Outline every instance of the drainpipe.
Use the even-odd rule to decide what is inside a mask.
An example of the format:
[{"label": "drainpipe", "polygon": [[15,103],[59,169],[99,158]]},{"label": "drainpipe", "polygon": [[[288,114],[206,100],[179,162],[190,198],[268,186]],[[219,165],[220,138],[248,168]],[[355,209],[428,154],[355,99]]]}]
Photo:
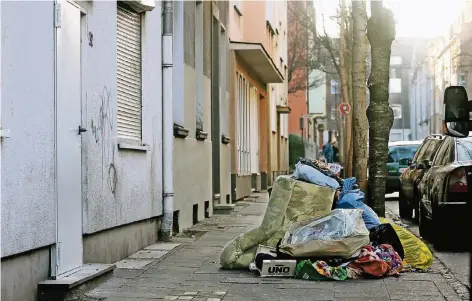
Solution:
[{"label": "drainpipe", "polygon": [[173,131],[173,45],[173,5],[172,1],[163,1],[163,24],[162,47],[162,102],[163,108],[162,112],[163,128],[163,154],[162,158],[163,168],[163,217],[160,230],[160,239],[164,241],[169,241],[172,236],[174,204],[173,181],[173,144],[174,140]]}]

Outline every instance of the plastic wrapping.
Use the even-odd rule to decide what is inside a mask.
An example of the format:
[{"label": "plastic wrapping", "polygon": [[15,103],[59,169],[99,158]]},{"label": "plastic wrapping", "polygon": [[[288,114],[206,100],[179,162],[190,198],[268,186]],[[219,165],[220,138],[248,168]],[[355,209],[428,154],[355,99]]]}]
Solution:
[{"label": "plastic wrapping", "polygon": [[335,189],[338,189],[340,185],[336,180],[326,175],[312,166],[306,165],[300,162],[296,163],[296,169],[293,175],[294,178],[303,181],[311,183],[319,186],[328,187]]},{"label": "plastic wrapping", "polygon": [[292,224],[286,234],[285,243],[290,244],[298,244],[313,240],[335,240],[352,235],[355,229],[359,219],[361,219],[363,211],[358,209],[335,209],[330,214],[313,220],[306,225],[302,226],[298,224]]},{"label": "plastic wrapping", "polygon": [[369,243],[369,233],[362,219],[362,209],[336,209],[328,214],[311,220],[297,223],[291,225],[286,233],[280,249],[291,256],[298,257],[331,257],[350,258],[358,250]]}]

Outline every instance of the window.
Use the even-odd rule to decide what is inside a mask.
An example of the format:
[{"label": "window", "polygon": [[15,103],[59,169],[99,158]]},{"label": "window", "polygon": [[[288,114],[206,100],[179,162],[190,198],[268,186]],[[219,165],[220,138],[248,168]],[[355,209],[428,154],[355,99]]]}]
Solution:
[{"label": "window", "polygon": [[389,148],[388,161],[388,163],[395,163],[399,162],[399,160],[408,158],[409,159],[414,158],[415,154],[419,147],[418,145],[410,145],[412,146],[407,146],[393,147]]},{"label": "window", "polygon": [[141,142],[142,138],[142,99],[141,48],[141,15],[122,4],[118,4],[117,13],[117,134],[119,138]]},{"label": "window", "polygon": [[196,86],[196,129],[202,131],[204,130],[204,126],[203,122],[204,118],[204,86],[205,86],[203,70],[204,53],[203,36],[203,2],[196,2],[195,23],[195,58]]},{"label": "window", "polygon": [[228,116],[228,107],[226,94],[227,92],[227,81],[226,77],[227,73],[227,56],[228,42],[227,33],[222,26],[221,29],[219,44],[220,50],[219,52],[220,56],[220,72],[219,76],[220,92],[220,107],[221,115],[220,119],[221,125],[221,133],[224,135],[229,135],[228,130],[228,120],[227,122]]},{"label": "window", "polygon": [[402,86],[401,78],[390,78],[389,83],[389,93],[392,94],[397,93],[401,93],[402,89],[401,84]]},{"label": "window", "polygon": [[390,107],[392,108],[394,116],[394,119],[401,119],[402,117],[402,105],[400,104],[391,104]]},{"label": "window", "polygon": [[339,81],[335,80],[331,80],[330,82],[331,92],[332,95],[336,94],[340,94],[339,91],[340,93],[339,85]]},{"label": "window", "polygon": [[180,126],[184,126],[185,115],[184,112],[184,90],[182,87],[182,83],[184,75],[184,33],[185,29],[184,24],[184,1],[173,1],[173,88],[173,119],[174,123]]},{"label": "window", "polygon": [[238,136],[238,141],[237,145],[238,157],[238,174],[248,174],[251,172],[250,165],[250,135],[249,126],[250,122],[249,118],[250,98],[250,84],[241,74],[237,73],[237,106]]},{"label": "window", "polygon": [[457,139],[457,160],[460,161],[471,161],[472,159],[472,138],[466,138],[464,139]]},{"label": "window", "polygon": [[450,145],[449,141],[446,137],[446,139],[442,144],[438,151],[438,152],[434,158],[434,161],[433,166],[440,166],[442,165],[442,161],[446,158],[446,155],[449,149]]},{"label": "window", "polygon": [[393,66],[402,65],[402,57],[398,56],[392,56],[390,59],[390,65]]},{"label": "window", "polygon": [[430,145],[426,151],[426,152],[423,159],[421,160],[425,160],[432,161],[436,153],[442,142],[442,140],[438,140],[434,139],[435,140],[432,140]]}]

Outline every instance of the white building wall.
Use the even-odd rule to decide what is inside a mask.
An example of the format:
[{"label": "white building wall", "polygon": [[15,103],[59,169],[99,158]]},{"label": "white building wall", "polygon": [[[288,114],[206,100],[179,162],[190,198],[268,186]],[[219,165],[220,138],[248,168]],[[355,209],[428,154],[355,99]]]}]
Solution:
[{"label": "white building wall", "polygon": [[84,136],[83,156],[85,163],[84,233],[90,233],[148,218],[162,214],[162,101],[161,36],[161,2],[157,2],[154,11],[144,13],[142,33],[142,104],[143,108],[142,133],[143,144],[150,146],[147,152],[118,148],[119,141],[116,136],[116,16],[117,7],[116,2],[99,1],[97,2],[81,2],[87,7],[88,26],[87,31],[93,35],[92,45],[87,48],[87,55],[84,73],[86,95],[83,122],[89,130]]},{"label": "white building wall", "polygon": [[2,138],[1,145],[1,197],[1,253],[2,257],[53,244],[55,240],[54,163],[54,117],[53,36],[53,2],[39,1],[26,2],[14,1],[1,1],[1,58],[2,62],[1,75],[1,127],[11,131],[11,138]]},{"label": "white building wall", "polygon": [[[83,56],[83,86],[82,125],[89,130],[82,134],[83,194],[83,233],[90,233],[162,215],[162,154],[161,38],[161,11],[160,2],[156,2],[156,8],[151,12],[146,12],[143,18],[142,44],[143,76],[142,98],[143,112],[142,143],[148,146],[148,151],[119,149],[116,131],[116,2],[100,1],[96,2],[79,2],[86,10],[87,47]],[[1,119],[3,128],[10,129],[13,137],[3,139],[1,143],[2,166],[1,199],[2,219],[2,257],[19,253],[55,243],[54,149],[53,8],[53,1],[32,1],[28,2],[8,1],[1,3],[2,35],[1,57],[2,61]]]}]

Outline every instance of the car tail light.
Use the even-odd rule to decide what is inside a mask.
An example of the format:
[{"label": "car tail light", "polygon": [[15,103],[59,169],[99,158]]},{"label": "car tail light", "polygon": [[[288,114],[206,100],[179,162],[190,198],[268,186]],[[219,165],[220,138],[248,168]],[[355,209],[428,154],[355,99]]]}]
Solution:
[{"label": "car tail light", "polygon": [[450,174],[449,183],[449,192],[460,193],[464,193],[468,192],[467,174],[465,169],[463,168],[459,168],[455,170]]}]

